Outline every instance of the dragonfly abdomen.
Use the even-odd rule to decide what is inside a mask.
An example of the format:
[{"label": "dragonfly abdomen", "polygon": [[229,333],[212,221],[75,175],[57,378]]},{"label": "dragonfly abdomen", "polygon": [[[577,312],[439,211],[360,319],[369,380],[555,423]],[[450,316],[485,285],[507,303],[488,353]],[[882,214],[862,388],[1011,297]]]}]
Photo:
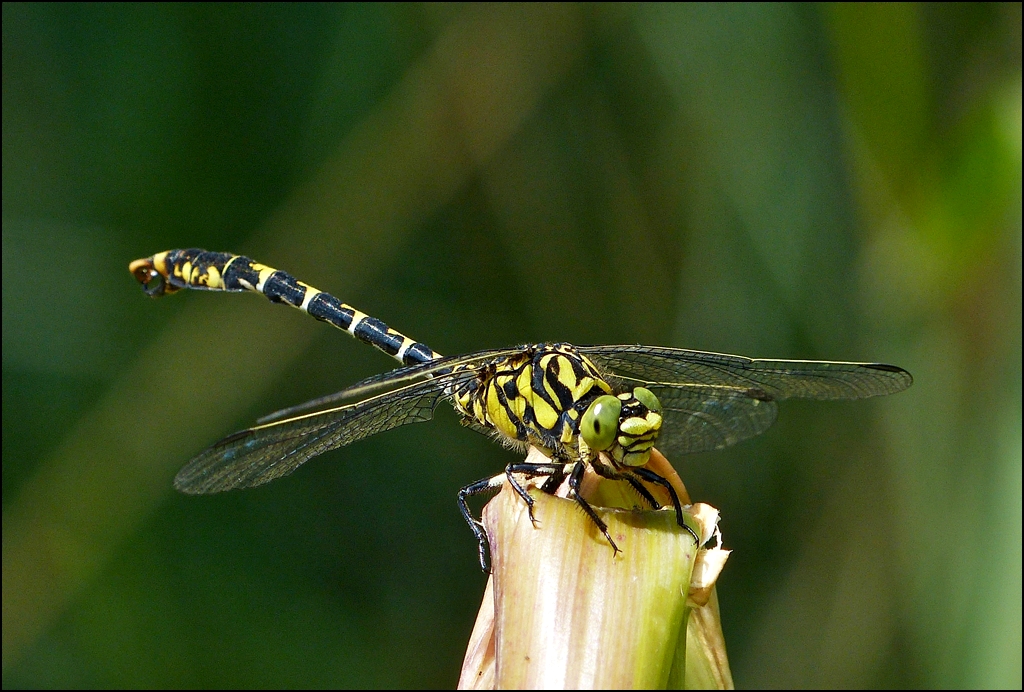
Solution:
[{"label": "dragonfly abdomen", "polygon": [[131,263],[130,269],[151,296],[159,296],[187,288],[234,292],[245,291],[260,293],[273,302],[283,303],[301,310],[348,333],[358,339],[380,350],[407,366],[437,359],[441,354],[391,328],[381,320],[372,317],[344,303],[334,296],[298,280],[289,274],[256,262],[245,256],[192,248],[167,251]]}]

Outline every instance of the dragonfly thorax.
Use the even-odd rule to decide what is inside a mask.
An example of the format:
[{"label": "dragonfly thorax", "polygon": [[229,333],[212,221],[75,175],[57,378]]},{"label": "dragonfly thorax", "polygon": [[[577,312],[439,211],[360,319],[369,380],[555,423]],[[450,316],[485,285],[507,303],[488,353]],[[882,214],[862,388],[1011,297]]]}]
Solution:
[{"label": "dragonfly thorax", "polygon": [[579,421],[596,397],[612,393],[612,388],[589,359],[581,354],[571,344],[537,344],[523,348],[520,352],[474,367],[478,376],[459,387],[453,398],[456,408],[479,424],[492,429],[510,441],[527,444],[549,451],[565,448],[575,449],[579,430]]},{"label": "dragonfly thorax", "polygon": [[[549,452],[563,452],[573,458],[588,458],[599,451],[606,451],[617,465],[638,466],[645,464],[662,423],[659,400],[649,391],[643,388],[617,395],[592,361],[569,343],[529,345],[520,352],[475,367],[478,376],[460,386],[453,397],[457,409],[477,423],[493,430],[509,442],[532,445]],[[595,437],[595,426],[604,429]]]}]

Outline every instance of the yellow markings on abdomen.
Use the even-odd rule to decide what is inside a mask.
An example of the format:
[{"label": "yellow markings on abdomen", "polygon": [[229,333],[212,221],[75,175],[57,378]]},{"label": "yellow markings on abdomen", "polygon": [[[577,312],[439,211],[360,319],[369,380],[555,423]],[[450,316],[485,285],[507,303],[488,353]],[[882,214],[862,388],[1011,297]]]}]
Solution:
[{"label": "yellow markings on abdomen", "polygon": [[300,281],[299,285],[305,289],[305,294],[302,302],[299,308],[303,311],[308,313],[309,305],[312,300],[318,295],[323,292],[305,283]]},{"label": "yellow markings on abdomen", "polygon": [[206,276],[200,277],[200,281],[209,288],[216,289],[222,289],[224,286],[220,271],[215,266],[211,266],[207,268]]},{"label": "yellow markings on abdomen", "polygon": [[256,286],[256,290],[261,293],[263,293],[267,282],[277,271],[276,269],[257,263],[252,263],[252,269],[258,271],[258,282]]},{"label": "yellow markings on abdomen", "polygon": [[[152,258],[152,265],[155,271],[165,277],[168,277],[168,271],[166,260],[169,253],[168,250],[154,254]],[[137,261],[133,265],[138,263],[141,261]]]},{"label": "yellow markings on abdomen", "polygon": [[368,317],[367,314],[353,308],[352,307],[353,314],[351,322],[347,330],[350,334],[355,335],[355,331],[360,322]]}]

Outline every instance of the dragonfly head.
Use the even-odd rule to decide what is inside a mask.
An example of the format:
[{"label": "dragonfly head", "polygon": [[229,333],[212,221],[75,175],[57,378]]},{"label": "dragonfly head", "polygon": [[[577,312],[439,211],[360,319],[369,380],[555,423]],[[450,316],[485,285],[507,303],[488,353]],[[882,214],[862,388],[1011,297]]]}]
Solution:
[{"label": "dragonfly head", "polygon": [[586,445],[595,451],[606,451],[617,464],[627,466],[641,466],[647,463],[652,448],[662,425],[661,404],[651,390],[638,386],[631,391],[617,396],[603,395],[593,401],[581,419],[580,432]]}]

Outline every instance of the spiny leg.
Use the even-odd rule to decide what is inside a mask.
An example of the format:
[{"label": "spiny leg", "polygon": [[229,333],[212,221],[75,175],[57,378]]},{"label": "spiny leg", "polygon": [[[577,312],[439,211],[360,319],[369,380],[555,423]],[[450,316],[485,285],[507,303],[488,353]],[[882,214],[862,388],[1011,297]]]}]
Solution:
[{"label": "spiny leg", "polygon": [[557,470],[551,474],[541,487],[542,492],[552,495],[558,490],[566,476],[564,463],[557,468]]},{"label": "spiny leg", "polygon": [[569,478],[569,487],[573,498],[604,535],[616,554],[620,551],[610,535],[607,525],[596,513],[588,502],[582,498],[579,492],[579,487],[583,478],[586,466],[583,462],[577,462],[572,471]]},{"label": "spiny leg", "polygon": [[458,491],[458,503],[460,512],[478,540],[479,559],[482,570],[489,573],[489,543],[482,522],[474,517],[467,503],[469,497],[497,490],[507,477],[516,493],[527,503],[531,521],[536,525],[532,510],[533,499],[511,474],[520,473],[532,476],[565,474],[563,469],[560,465],[518,463],[520,464],[509,464],[503,474],[473,482]]},{"label": "spiny leg", "polygon": [[653,496],[647,488],[634,476],[605,463],[604,463],[598,455],[591,463],[593,468],[597,474],[604,478],[611,480],[627,481],[639,495],[655,510],[660,509],[661,505]]},{"label": "spiny leg", "polygon": [[489,574],[489,542],[483,524],[473,516],[467,502],[468,497],[499,489],[504,479],[501,474],[493,477],[479,480],[460,489],[458,493],[458,503],[461,514],[473,532],[478,541],[479,561],[482,571]]},{"label": "spiny leg", "polygon": [[700,540],[696,533],[684,522],[681,504],[674,488],[668,480],[654,472],[642,467],[631,467],[621,470],[604,463],[598,458],[592,462],[593,469],[602,477],[614,480],[625,480],[646,498],[650,498],[653,507],[657,510],[661,506],[645,488],[640,492],[638,477],[645,481],[662,486],[667,490],[671,498],[676,515],[677,524],[686,530],[694,539],[696,544],[700,546]]},{"label": "spiny leg", "polygon": [[643,499],[648,503],[650,507],[656,510],[661,508],[661,505],[645,486],[636,478],[627,474],[624,478]]},{"label": "spiny leg", "polygon": [[640,467],[630,468],[630,471],[649,483],[660,485],[666,489],[670,495],[676,515],[678,525],[686,530],[694,539],[696,545],[700,546],[701,542],[696,533],[684,522],[683,513],[680,501],[674,488],[667,479],[648,469]]},{"label": "spiny leg", "polygon": [[511,486],[527,505],[529,517],[532,523],[536,528],[537,524],[534,514],[534,500],[513,475],[519,473],[532,477],[547,475],[549,478],[541,488],[547,487],[549,482],[561,471],[564,478],[564,472],[562,465],[523,463],[511,463],[506,466],[505,474]]}]

